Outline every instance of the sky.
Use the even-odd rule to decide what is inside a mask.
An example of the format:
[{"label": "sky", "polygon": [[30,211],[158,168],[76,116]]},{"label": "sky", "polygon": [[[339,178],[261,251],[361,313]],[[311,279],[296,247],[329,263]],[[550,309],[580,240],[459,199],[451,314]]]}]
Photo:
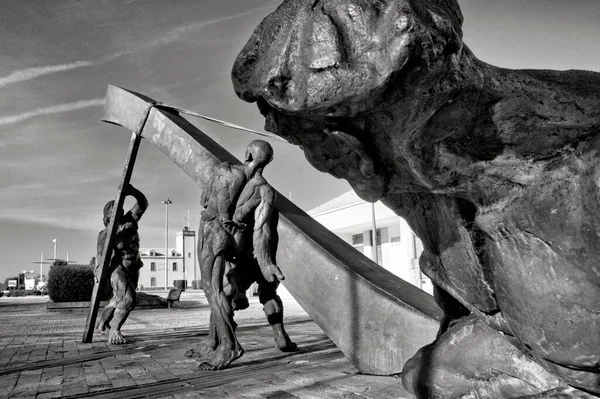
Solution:
[{"label": "sky", "polygon": [[[279,5],[279,0],[116,0],[0,1],[0,266],[0,282],[24,270],[39,270],[40,253],[51,259],[53,255],[53,239],[57,239],[58,256],[86,264],[95,255],[97,234],[102,228],[102,208],[107,201],[114,198],[119,183],[130,136],[126,129],[100,122],[107,84],[122,86],[166,103],[262,131],[264,121],[254,104],[243,103],[234,94],[230,78],[231,65],[257,24]],[[479,59],[505,68],[573,69],[600,70],[600,0],[459,0],[464,17],[464,41]],[[169,207],[169,236],[173,245],[176,232],[186,225],[189,209],[191,229],[198,227],[200,189],[166,157],[148,143],[142,142],[131,183],[145,193],[151,205],[140,223],[141,246],[164,249],[165,207],[160,201],[168,197],[174,202]],[[307,211],[351,189],[347,183],[313,170],[297,147],[272,140],[276,158],[264,174],[273,187]],[[248,142],[258,137],[196,119],[189,120],[240,159]]]}]

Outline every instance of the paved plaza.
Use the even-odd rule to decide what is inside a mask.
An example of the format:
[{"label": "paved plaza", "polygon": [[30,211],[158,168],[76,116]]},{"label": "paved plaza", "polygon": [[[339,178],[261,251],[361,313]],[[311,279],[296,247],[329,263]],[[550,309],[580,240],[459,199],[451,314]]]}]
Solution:
[{"label": "paved plaza", "polygon": [[[225,370],[211,372],[198,370],[197,361],[184,357],[185,351],[201,342],[207,334],[209,311],[207,302],[201,291],[186,291],[181,296],[181,309],[136,310],[132,314],[122,330],[131,343],[120,346],[108,346],[104,335],[95,335],[92,344],[81,343],[87,312],[48,312],[45,307],[48,297],[0,298],[0,398],[178,398],[413,398],[402,387],[399,378],[361,375],[291,297],[284,297],[288,333],[300,349],[294,353],[281,353],[275,347],[271,332],[257,298],[250,298],[251,307],[236,314],[239,340],[247,353]],[[155,292],[166,298],[166,292]]]}]

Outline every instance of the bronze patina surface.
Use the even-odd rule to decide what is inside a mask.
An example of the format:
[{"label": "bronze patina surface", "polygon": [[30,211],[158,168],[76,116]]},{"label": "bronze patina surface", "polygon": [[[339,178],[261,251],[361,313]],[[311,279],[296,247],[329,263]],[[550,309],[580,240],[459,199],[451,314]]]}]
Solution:
[{"label": "bronze patina surface", "polygon": [[[246,101],[255,101],[266,120],[266,129],[302,147],[308,160],[318,169],[348,181],[360,196],[370,201],[381,200],[406,219],[425,246],[420,268],[435,282],[437,297],[446,315],[438,340],[407,364],[403,375],[405,386],[423,398],[486,397],[523,397],[539,394],[549,397],[567,384],[600,395],[600,201],[600,73],[584,71],[518,70],[501,69],[478,60],[462,41],[462,15],[456,0],[286,0],[258,26],[234,64],[232,76],[236,94]],[[496,341],[507,342],[492,352],[456,349],[457,342],[469,349]]]}]

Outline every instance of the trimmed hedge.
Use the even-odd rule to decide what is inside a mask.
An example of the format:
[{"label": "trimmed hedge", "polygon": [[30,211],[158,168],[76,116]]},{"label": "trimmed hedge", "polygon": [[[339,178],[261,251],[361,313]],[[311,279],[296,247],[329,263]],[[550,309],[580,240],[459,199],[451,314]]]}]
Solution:
[{"label": "trimmed hedge", "polygon": [[177,289],[180,289],[185,291],[187,287],[187,281],[185,280],[174,280],[173,283],[173,287]]},{"label": "trimmed hedge", "polygon": [[47,285],[48,293],[51,300],[55,302],[69,302],[90,301],[94,285],[94,281],[93,266],[89,265],[65,265],[63,266],[54,266],[50,268]]}]

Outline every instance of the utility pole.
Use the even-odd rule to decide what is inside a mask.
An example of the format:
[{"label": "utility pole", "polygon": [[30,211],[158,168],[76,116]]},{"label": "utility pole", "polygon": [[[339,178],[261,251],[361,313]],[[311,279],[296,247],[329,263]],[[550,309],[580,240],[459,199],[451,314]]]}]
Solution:
[{"label": "utility pole", "polygon": [[375,213],[375,205],[376,204],[372,203],[372,245],[373,255],[373,259],[378,265],[378,257],[377,238],[377,231]]},{"label": "utility pole", "polygon": [[169,198],[167,198],[161,203],[166,205],[165,206],[165,211],[166,209],[165,218],[165,290],[169,289],[168,288],[168,205],[173,203],[172,202]]},{"label": "utility pole", "polygon": [[57,256],[57,239],[54,239],[53,241],[54,245],[54,249],[53,258],[54,262],[56,262]]}]

